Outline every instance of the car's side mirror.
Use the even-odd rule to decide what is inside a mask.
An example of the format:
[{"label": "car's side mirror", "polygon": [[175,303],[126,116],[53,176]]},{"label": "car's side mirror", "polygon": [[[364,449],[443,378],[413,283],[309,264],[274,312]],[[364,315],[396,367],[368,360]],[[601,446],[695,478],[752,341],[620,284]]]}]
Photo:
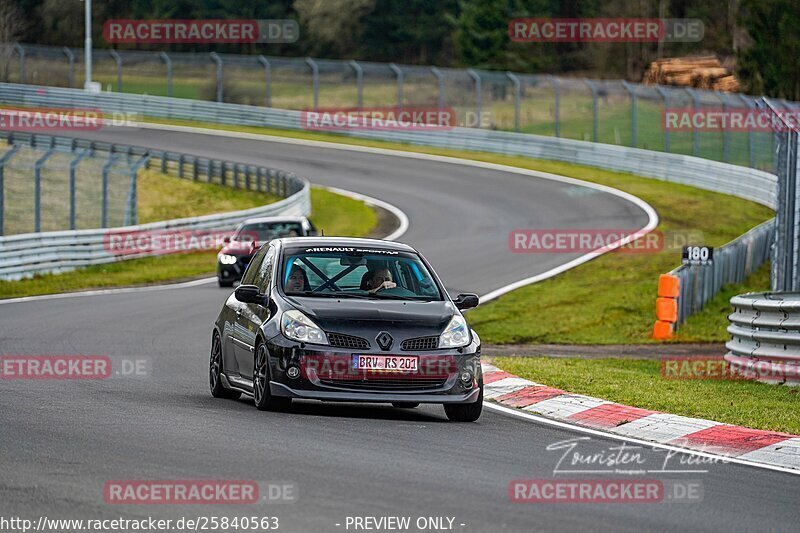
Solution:
[{"label": "car's side mirror", "polygon": [[223,239],[223,243],[225,244],[229,244],[231,241],[231,236],[225,236]]},{"label": "car's side mirror", "polygon": [[239,301],[245,303],[250,303],[263,304],[265,300],[265,295],[260,293],[259,288],[255,285],[240,285],[234,290],[235,298]]},{"label": "car's side mirror", "polygon": [[464,310],[476,307],[479,305],[479,299],[478,295],[470,293],[464,293],[458,295],[454,300],[456,307],[461,310]]}]

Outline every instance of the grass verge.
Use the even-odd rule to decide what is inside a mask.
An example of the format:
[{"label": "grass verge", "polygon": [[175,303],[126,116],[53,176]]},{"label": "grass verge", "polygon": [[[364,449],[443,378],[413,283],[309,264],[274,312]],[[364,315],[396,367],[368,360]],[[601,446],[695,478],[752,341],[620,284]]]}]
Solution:
[{"label": "grass verge", "polygon": [[[516,290],[469,313],[470,322],[485,342],[495,344],[518,343],[627,344],[656,342],[651,339],[658,276],[680,265],[680,246],[666,246],[657,253],[612,252],[549,280]],[[739,198],[682,185],[621,173],[557,162],[479,152],[440,149],[380,141],[367,141],[328,133],[289,131],[268,128],[238,127],[170,119],[170,124],[199,126],[230,131],[277,135],[287,137],[380,147],[484,161],[553,173],[611,186],[633,194],[645,200],[657,210],[660,220],[658,230],[665,235],[667,245],[670,237],[702,233],[703,244],[719,247],[774,215],[769,208]],[[746,279],[744,284],[726,288],[703,312],[690,318],[674,338],[674,342],[718,342],[726,339],[727,300],[733,293],[767,289],[768,270],[763,269]]]},{"label": "grass verge", "polygon": [[788,387],[778,387],[749,381],[721,380],[667,380],[662,378],[658,360],[606,359],[497,358],[492,363],[504,370],[525,378],[570,392],[590,395],[628,405],[685,416],[703,418],[752,428],[800,434],[800,418],[796,414],[800,406],[800,389]]},{"label": "grass verge", "polygon": [[[213,275],[216,267],[216,251],[209,251],[129,260],[103,265],[96,265],[61,274],[48,274],[18,281],[0,281],[0,298],[6,298],[59,293],[90,289],[152,284]],[[181,182],[177,189],[169,189],[171,198],[163,203],[153,201],[147,209],[149,218],[166,209],[169,218],[197,215],[221,211],[212,207],[215,203],[212,198],[217,197],[227,210],[244,209],[264,204],[276,199],[262,193],[231,189],[217,185],[202,184],[158,175],[157,180],[153,175],[140,182],[139,201],[158,198],[157,192],[164,186],[165,180],[174,179]],[[377,224],[376,213],[362,202],[321,189],[311,188],[312,210],[311,219],[317,227],[324,228],[327,235],[367,236]],[[181,198],[193,197],[201,192],[212,197],[200,199],[195,212],[191,204],[184,206]],[[177,212],[168,210],[166,205],[172,205]]]}]

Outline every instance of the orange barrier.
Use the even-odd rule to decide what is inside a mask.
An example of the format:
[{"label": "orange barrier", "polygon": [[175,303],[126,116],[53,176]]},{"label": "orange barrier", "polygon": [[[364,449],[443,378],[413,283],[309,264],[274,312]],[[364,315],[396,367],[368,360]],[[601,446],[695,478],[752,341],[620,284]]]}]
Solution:
[{"label": "orange barrier", "polygon": [[680,281],[678,277],[670,274],[664,274],[659,277],[658,288],[658,296],[656,300],[656,320],[653,330],[653,338],[659,340],[665,340],[669,339],[673,336],[674,326],[678,317],[678,299],[680,292]]}]

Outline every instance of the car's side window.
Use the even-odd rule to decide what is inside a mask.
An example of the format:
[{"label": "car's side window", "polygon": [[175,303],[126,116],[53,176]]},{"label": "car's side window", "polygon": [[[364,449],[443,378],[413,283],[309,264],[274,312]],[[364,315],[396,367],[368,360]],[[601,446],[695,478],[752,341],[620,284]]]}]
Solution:
[{"label": "car's side window", "polygon": [[275,247],[269,246],[266,256],[260,266],[258,274],[256,277],[256,283],[259,287],[261,293],[266,293],[269,289],[270,284],[272,277],[273,266],[277,252]]},{"label": "car's side window", "polygon": [[242,285],[252,285],[256,284],[256,279],[265,255],[267,251],[267,247],[262,247],[254,256],[251,260],[241,282]]}]

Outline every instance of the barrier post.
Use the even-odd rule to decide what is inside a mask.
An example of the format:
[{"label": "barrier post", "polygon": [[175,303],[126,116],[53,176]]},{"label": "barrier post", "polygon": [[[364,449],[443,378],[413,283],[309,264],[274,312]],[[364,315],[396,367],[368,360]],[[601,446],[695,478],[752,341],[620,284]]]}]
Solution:
[{"label": "barrier post", "polygon": [[653,338],[659,340],[665,340],[672,337],[678,318],[678,301],[680,294],[680,280],[677,276],[670,274],[664,274],[659,277],[658,286],[658,296],[656,302],[656,320],[653,330]]}]

